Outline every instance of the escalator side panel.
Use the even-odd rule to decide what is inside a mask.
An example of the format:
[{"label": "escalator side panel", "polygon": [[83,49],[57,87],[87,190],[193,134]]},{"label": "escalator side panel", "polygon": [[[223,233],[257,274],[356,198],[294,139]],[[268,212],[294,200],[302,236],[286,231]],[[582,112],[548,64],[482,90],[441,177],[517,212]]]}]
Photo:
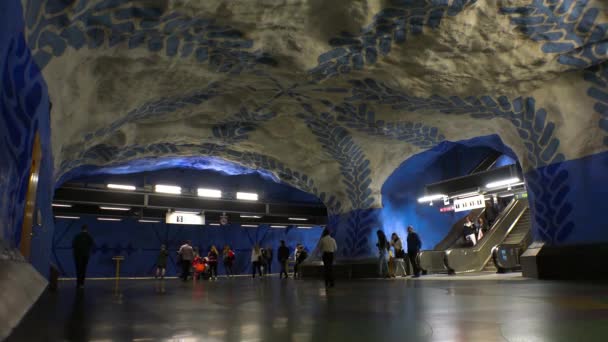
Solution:
[{"label": "escalator side panel", "polygon": [[446,263],[448,268],[456,273],[471,272],[477,272],[482,270],[491,257],[493,248],[504,240],[515,226],[528,207],[527,200],[516,200],[513,204],[497,221],[492,228],[476,246],[471,248],[460,248],[450,249],[446,251]]}]

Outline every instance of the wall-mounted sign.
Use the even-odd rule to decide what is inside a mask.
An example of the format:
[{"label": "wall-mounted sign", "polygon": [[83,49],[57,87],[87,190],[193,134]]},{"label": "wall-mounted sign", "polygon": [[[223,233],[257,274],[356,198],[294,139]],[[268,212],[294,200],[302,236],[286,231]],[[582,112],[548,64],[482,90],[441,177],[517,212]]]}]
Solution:
[{"label": "wall-mounted sign", "polygon": [[438,210],[443,213],[446,212],[450,212],[455,210],[454,206],[450,205],[448,206],[442,207]]},{"label": "wall-mounted sign", "polygon": [[479,196],[470,197],[459,199],[454,200],[454,211],[457,212],[475,209],[480,208],[485,208],[485,200],[483,195],[477,195]]},{"label": "wall-mounted sign", "polygon": [[515,195],[516,200],[517,199],[524,199],[528,197],[528,193],[526,192],[518,194]]},{"label": "wall-mounted sign", "polygon": [[195,225],[205,225],[205,216],[202,214],[186,213],[172,212],[166,214],[166,223],[171,224]]}]

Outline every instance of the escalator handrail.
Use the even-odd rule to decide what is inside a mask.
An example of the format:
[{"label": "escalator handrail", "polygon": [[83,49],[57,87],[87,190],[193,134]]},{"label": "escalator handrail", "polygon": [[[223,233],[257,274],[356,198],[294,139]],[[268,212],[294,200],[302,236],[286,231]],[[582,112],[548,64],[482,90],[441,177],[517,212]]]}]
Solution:
[{"label": "escalator handrail", "polygon": [[[484,251],[488,252],[486,257],[480,264],[461,272],[472,272],[481,270],[488,262],[492,255],[491,251],[496,245],[496,243],[490,241],[500,233],[499,241],[503,241],[508,235],[528,208],[528,205],[525,204],[524,200],[512,200],[511,205],[494,225],[493,225],[491,230],[481,242],[474,247],[466,248],[455,248],[446,251],[446,260],[448,268],[455,269],[449,265],[450,255],[454,254],[454,255],[458,254],[466,256],[470,255],[471,259],[476,256],[481,252]],[[511,216],[510,214],[517,208],[520,207],[518,203],[522,203],[521,210],[512,221],[504,223],[505,218]],[[503,224],[510,224],[506,229],[501,229]]]}]

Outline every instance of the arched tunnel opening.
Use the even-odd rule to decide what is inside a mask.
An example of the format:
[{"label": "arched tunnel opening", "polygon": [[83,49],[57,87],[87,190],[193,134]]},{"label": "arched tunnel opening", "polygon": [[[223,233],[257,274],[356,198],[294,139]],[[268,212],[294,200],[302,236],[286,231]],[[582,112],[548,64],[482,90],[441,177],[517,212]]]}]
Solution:
[{"label": "arched tunnel opening", "polygon": [[[217,158],[195,157],[183,157],[148,160],[135,160],[125,164],[99,168],[83,167],[68,172],[56,189],[53,204],[55,228],[52,251],[52,260],[62,277],[75,278],[72,242],[82,224],[86,226],[96,242],[89,263],[89,277],[106,278],[114,276],[115,268],[113,257],[122,256],[122,275],[129,277],[155,277],[157,255],[164,245],[170,253],[166,271],[168,277],[178,276],[177,252],[187,240],[200,257],[206,257],[213,245],[220,251],[226,246],[236,253],[230,271],[235,275],[250,275],[252,270],[251,251],[256,244],[273,253],[282,239],[287,245],[291,260],[288,271],[292,276],[296,246],[301,244],[307,252],[312,252],[327,222],[327,210],[319,198],[283,183],[273,173],[260,169],[255,170]],[[266,265],[266,271],[279,270],[279,261],[275,255]],[[227,276],[229,270],[220,263],[219,274]]]},{"label": "arched tunnel opening", "polygon": [[[0,277],[0,337],[10,341],[175,339],[264,340],[371,339],[383,334],[400,337],[403,325],[419,339],[465,340],[526,339],[542,336],[549,340],[575,339],[555,317],[570,317],[570,309],[602,308],[601,291],[590,284],[545,286],[536,279],[607,279],[607,273],[596,264],[607,257],[608,231],[602,217],[608,192],[608,13],[603,1],[430,1],[269,1],[5,0],[0,2],[0,269],[6,276]],[[166,244],[173,260],[187,239],[203,254],[214,244],[235,246],[239,274],[250,273],[255,242],[275,250],[273,270],[277,270],[278,243],[285,240],[292,255],[295,244],[304,244],[309,259],[301,265],[302,282],[208,282],[154,287],[159,297],[137,296],[150,290],[141,278],[120,283],[121,275],[139,278],[154,276],[155,254]],[[108,281],[100,280],[64,298],[74,284],[73,238],[86,223],[93,238],[89,277],[112,278],[112,297]],[[405,249],[410,266],[420,266],[426,277],[373,283],[356,278],[381,277],[394,270]],[[150,327],[161,326],[157,315],[134,316],[129,300],[148,314],[162,305],[167,311],[166,331],[149,338]],[[512,318],[522,307],[529,312],[559,311],[558,315],[541,315],[524,321]],[[480,310],[474,305],[507,294],[506,305]],[[219,315],[204,315],[202,331],[194,308],[204,307]],[[364,320],[352,318],[362,307],[379,314]],[[529,285],[525,294],[539,300],[525,301],[513,279]],[[332,289],[335,280],[353,283],[352,291]],[[42,329],[36,322],[53,321],[48,312],[57,312],[57,324]],[[480,216],[486,220],[487,228],[469,230]],[[72,299],[71,313],[52,305]],[[90,304],[104,314],[87,315],[86,304]],[[399,234],[401,245],[383,241]],[[325,286],[311,279],[324,277]],[[461,305],[474,296],[471,307]],[[169,276],[180,271],[173,264]],[[490,329],[485,318],[494,317]]]}]

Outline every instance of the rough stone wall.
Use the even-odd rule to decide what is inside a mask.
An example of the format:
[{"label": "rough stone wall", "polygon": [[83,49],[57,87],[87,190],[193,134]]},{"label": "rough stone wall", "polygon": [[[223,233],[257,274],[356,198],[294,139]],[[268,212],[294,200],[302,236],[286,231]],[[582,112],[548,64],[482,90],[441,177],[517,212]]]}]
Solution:
[{"label": "rough stone wall", "polygon": [[393,170],[411,155],[428,149],[445,140],[457,141],[496,133],[517,155],[526,172],[608,150],[608,42],[608,3],[597,0],[403,0],[177,1],[78,0],[68,1],[24,0],[28,44],[47,81],[54,108],[52,122],[56,178],[81,165],[111,166],[147,157],[211,155],[275,173],[282,180],[320,197],[334,214],[380,207],[382,185]]}]

